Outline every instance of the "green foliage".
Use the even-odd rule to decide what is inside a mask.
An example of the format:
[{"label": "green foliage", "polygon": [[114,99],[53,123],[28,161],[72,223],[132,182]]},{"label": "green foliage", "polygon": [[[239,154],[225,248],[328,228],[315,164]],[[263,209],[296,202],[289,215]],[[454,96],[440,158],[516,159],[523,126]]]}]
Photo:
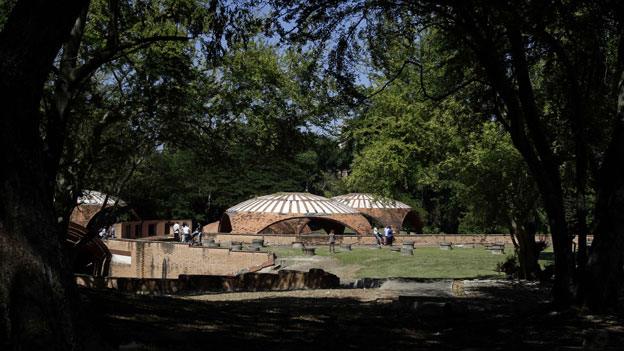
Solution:
[{"label": "green foliage", "polygon": [[[203,80],[205,89],[196,91],[181,106],[183,115],[201,126],[185,135],[183,140],[176,140],[174,131],[165,138],[162,152],[155,152],[143,162],[122,196],[127,201],[142,209],[145,217],[168,217],[182,215],[204,222],[217,220],[226,208],[251,197],[281,191],[308,191],[320,193],[334,189],[335,173],[345,162],[335,139],[312,130],[323,126],[323,115],[329,109],[319,101],[326,92],[322,82],[310,83],[305,76],[306,67],[309,63],[305,57],[292,52],[279,53],[276,48],[265,44],[250,42],[246,46],[233,49]],[[179,117],[172,119],[173,125],[181,126]],[[317,94],[311,94],[310,87],[318,87]],[[197,110],[187,108],[195,105],[203,107]],[[184,88],[187,93],[193,86]]]},{"label": "green foliage", "polygon": [[529,174],[524,161],[512,144],[509,135],[497,124],[493,122],[485,122],[481,131],[468,135],[466,148],[462,152],[454,161],[454,167],[459,180],[464,186],[460,187],[459,196],[467,211],[462,222],[463,230],[467,231],[482,230],[493,233],[500,232],[515,232],[514,225],[523,225],[530,221],[536,221],[537,212],[539,207],[539,194],[532,178]]}]

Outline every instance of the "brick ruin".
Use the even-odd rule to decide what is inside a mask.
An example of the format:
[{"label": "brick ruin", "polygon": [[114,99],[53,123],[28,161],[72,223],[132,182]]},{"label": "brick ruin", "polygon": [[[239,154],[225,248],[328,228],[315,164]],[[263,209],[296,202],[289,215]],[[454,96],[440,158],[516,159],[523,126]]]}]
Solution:
[{"label": "brick ruin", "polygon": [[123,239],[105,241],[112,255],[110,270],[110,277],[175,279],[184,274],[201,275],[234,275],[242,271],[254,271],[274,264],[273,254],[265,252],[253,251],[233,251],[227,248],[211,248],[199,246],[195,246],[174,242],[150,241]]},{"label": "brick ruin", "polygon": [[[96,277],[155,278],[177,278],[179,274],[232,275],[242,271],[249,271],[273,264],[273,255],[265,252],[232,251],[226,248],[195,247],[180,243],[174,242],[131,240],[101,240],[100,238],[87,235],[86,226],[103,210],[116,204],[126,206],[124,202],[94,191],[87,191],[78,201],[77,205],[71,215],[66,244],[74,256],[74,272]],[[115,223],[114,227],[117,238],[146,239],[166,239],[173,236],[173,223],[192,225],[191,219],[179,220],[146,220]]]}]

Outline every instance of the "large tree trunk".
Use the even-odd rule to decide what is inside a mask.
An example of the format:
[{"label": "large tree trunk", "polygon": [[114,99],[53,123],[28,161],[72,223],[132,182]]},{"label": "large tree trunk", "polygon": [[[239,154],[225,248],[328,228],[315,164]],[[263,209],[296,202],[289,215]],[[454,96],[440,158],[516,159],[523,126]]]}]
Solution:
[{"label": "large tree trunk", "polygon": [[518,246],[517,254],[519,263],[519,279],[535,280],[541,271],[538,261],[539,257],[539,251],[535,241],[536,226],[532,224],[528,224],[516,230],[516,235]]},{"label": "large tree trunk", "polygon": [[619,83],[618,109],[616,124],[611,141],[602,165],[599,183],[599,189],[596,210],[596,225],[591,252],[588,260],[584,278],[579,289],[580,297],[586,305],[594,310],[601,311],[613,306],[617,303],[617,299],[624,277],[624,145],[624,72]]},{"label": "large tree trunk", "polygon": [[0,34],[0,137],[0,158],[3,164],[0,168],[0,275],[0,349],[47,349],[70,350],[84,347],[87,340],[80,331],[86,325],[79,320],[77,304],[78,298],[69,266],[62,251],[64,236],[56,230],[53,203],[54,175],[45,172],[44,151],[40,136],[40,121],[39,106],[44,84],[53,61],[79,13],[89,4],[87,0],[66,0],[62,1],[33,0],[17,2]]},{"label": "large tree trunk", "polygon": [[492,40],[492,33],[488,32],[488,23],[475,23],[482,16],[474,13],[474,9],[464,3],[458,6],[460,29],[471,35],[468,39],[476,44],[474,53],[485,70],[489,81],[505,105],[505,111],[499,120],[509,132],[513,143],[525,160],[538,186],[549,221],[555,255],[555,281],[553,289],[554,302],[558,305],[565,306],[571,303],[572,293],[571,279],[573,270],[571,239],[568,234],[563,198],[561,179],[559,172],[559,161],[555,158],[537,106],[529,71],[525,47],[519,26],[515,23],[509,22],[506,27],[513,67],[513,77],[509,76],[508,64],[506,62],[508,54],[496,50],[497,45]]}]

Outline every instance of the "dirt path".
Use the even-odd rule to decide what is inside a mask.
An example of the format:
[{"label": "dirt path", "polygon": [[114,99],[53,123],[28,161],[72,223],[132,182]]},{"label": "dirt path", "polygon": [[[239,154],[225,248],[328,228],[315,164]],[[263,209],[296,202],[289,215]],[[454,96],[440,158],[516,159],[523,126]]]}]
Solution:
[{"label": "dirt path", "polygon": [[233,301],[254,300],[274,298],[288,298],[309,299],[320,298],[343,299],[353,299],[362,302],[369,302],[374,301],[382,303],[389,302],[397,297],[396,293],[390,290],[374,289],[321,289],[317,290],[280,291],[268,292],[243,292],[219,294],[210,294],[184,297],[183,299],[203,301]]},{"label": "dirt path", "polygon": [[298,256],[296,257],[278,258],[278,262],[280,265],[280,269],[294,270],[299,271],[307,271],[312,268],[318,268],[335,275],[340,278],[341,283],[349,283],[355,281],[358,270],[362,268],[362,266],[356,265],[349,265],[341,264],[336,257],[320,256],[303,257]]}]

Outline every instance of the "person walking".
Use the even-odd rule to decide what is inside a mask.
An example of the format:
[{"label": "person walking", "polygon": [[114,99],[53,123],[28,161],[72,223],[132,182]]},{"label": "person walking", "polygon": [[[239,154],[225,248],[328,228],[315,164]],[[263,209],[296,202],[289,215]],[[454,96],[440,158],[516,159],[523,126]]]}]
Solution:
[{"label": "person walking", "polygon": [[383,241],[383,245],[387,245],[388,234],[389,230],[389,226],[388,226],[384,227]]},{"label": "person walking", "polygon": [[336,237],[334,231],[335,230],[330,230],[329,235],[328,241],[329,247],[329,252],[331,253],[335,253],[335,247]]},{"label": "person walking", "polygon": [[187,243],[189,242],[191,237],[190,236],[191,232],[189,227],[185,222],[182,227],[182,232],[183,242]]},{"label": "person walking", "polygon": [[375,235],[376,241],[378,246],[382,246],[383,242],[383,239],[380,233],[378,228],[375,226],[374,225],[373,232],[374,237]]},{"label": "person walking", "polygon": [[180,241],[180,226],[178,222],[175,222],[173,226],[173,230],[174,238],[175,241]]},{"label": "person walking", "polygon": [[387,229],[388,229],[386,233],[386,245],[392,246],[393,241],[394,237],[394,234],[392,226],[388,226]]},{"label": "person walking", "polygon": [[193,244],[200,245],[202,244],[202,229],[200,225],[198,224],[195,230],[192,234],[191,232],[191,241]]}]

